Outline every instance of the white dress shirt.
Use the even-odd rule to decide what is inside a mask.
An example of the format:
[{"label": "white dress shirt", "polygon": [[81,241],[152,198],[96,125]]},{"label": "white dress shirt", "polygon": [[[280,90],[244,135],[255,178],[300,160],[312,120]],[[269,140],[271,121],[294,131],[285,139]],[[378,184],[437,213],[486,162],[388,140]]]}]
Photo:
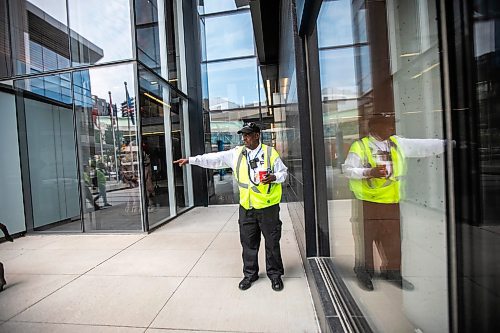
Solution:
[{"label": "white dress shirt", "polygon": [[[397,136],[393,136],[397,141],[399,149],[401,149],[404,157],[425,157],[440,154],[444,152],[446,140],[436,139],[410,139]],[[349,153],[343,166],[343,172],[348,178],[355,179],[361,179],[368,178],[370,167],[366,167],[360,157],[354,153]],[[369,139],[369,145],[372,152],[382,151],[380,152],[390,153],[390,139],[384,140],[380,140],[370,134]],[[392,172],[392,166],[389,162],[386,166],[389,176]]]},{"label": "white dress shirt", "polygon": [[[230,168],[235,170],[238,157],[240,150],[238,146],[230,150],[199,155],[193,157],[189,157],[189,164],[200,166],[206,168],[215,169]],[[262,144],[259,143],[258,147],[252,150],[245,148],[247,152],[247,162],[250,173],[250,177],[255,181],[253,182],[258,183],[258,171],[267,171],[264,168],[264,153],[262,148]],[[272,172],[275,175],[276,179],[273,183],[282,183],[286,180],[287,174],[287,168],[279,157],[275,160]],[[252,169],[248,163],[248,161],[253,159],[258,157],[257,168]]]}]

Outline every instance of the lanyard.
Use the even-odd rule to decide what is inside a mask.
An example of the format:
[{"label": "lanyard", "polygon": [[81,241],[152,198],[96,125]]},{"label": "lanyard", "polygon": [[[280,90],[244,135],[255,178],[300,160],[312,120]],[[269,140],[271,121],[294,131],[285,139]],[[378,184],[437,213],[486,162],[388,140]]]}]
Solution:
[{"label": "lanyard", "polygon": [[[250,162],[248,161],[252,160],[250,158],[250,151],[249,153],[248,151],[246,160],[247,166],[248,174],[250,182],[256,186],[259,184],[257,183],[255,183],[252,178],[250,169],[254,170],[254,168],[251,168]],[[255,159],[259,154],[262,150],[262,145],[260,145],[260,147],[256,154],[255,154],[253,159]],[[255,174],[255,171],[254,172]]]},{"label": "lanyard", "polygon": [[[254,160],[262,150],[262,145],[260,145],[260,147],[256,154],[254,156]],[[247,154],[250,159],[250,152]],[[248,163],[248,158],[247,161]]]}]

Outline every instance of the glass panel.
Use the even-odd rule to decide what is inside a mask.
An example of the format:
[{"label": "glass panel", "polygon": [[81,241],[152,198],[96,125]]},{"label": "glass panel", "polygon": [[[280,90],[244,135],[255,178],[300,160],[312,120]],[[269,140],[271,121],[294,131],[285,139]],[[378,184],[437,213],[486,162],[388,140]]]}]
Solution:
[{"label": "glass panel", "polygon": [[244,60],[237,60],[224,62],[210,63],[207,65],[208,73],[208,78],[210,101],[210,110],[222,110],[246,107],[259,106],[259,101],[258,72],[256,63],[256,59],[246,59]]},{"label": "glass panel", "polygon": [[356,98],[358,88],[356,84],[354,49],[351,47],[338,49],[320,51],[320,73],[322,100],[334,100]]},{"label": "glass panel", "polygon": [[139,166],[137,139],[137,131],[135,105],[135,78],[133,65],[126,65],[99,68],[74,72],[75,109],[77,116],[77,124],[80,167],[80,178],[82,182],[82,200],[84,206],[85,231],[121,230],[142,230],[141,213],[141,204]]},{"label": "glass panel", "polygon": [[[180,86],[179,64],[180,58],[178,52],[177,19],[175,1],[171,0],[162,0],[156,1],[142,0],[138,0],[135,5],[136,11],[136,24],[138,55],[140,61],[149,68],[166,79],[175,87]],[[166,52],[162,52],[160,45],[166,45]]]},{"label": "glass panel", "polygon": [[[158,1],[142,0],[138,0],[135,2],[136,22],[137,43],[138,53],[138,59],[145,65],[157,73],[161,75],[160,37],[158,17],[159,9],[163,11],[163,8],[158,8]],[[159,3],[163,5],[163,0]]]},{"label": "glass panel", "polygon": [[59,0],[39,1],[27,1],[9,2],[9,11],[14,14],[10,19],[11,44],[14,61],[14,66],[15,74],[19,75],[60,69],[69,67],[69,60],[70,56],[69,45],[69,32],[67,24],[66,5],[66,0]]},{"label": "glass panel", "polygon": [[221,12],[231,10],[235,10],[239,8],[249,8],[249,5],[237,5],[238,1],[230,0],[205,0],[203,1],[204,7],[204,12],[205,14]]},{"label": "glass panel", "polygon": [[26,230],[25,221],[20,167],[19,144],[17,120],[16,115],[16,107],[14,94],[11,94],[0,91],[0,105],[2,105],[0,128],[0,150],[2,153],[2,158],[0,164],[0,182],[2,186],[2,200],[0,200],[0,221],[6,225],[12,234],[24,231]]},{"label": "glass panel", "polygon": [[[247,122],[253,122],[260,123],[260,117],[259,108],[248,108],[228,111],[216,112],[210,112],[210,139],[212,152],[229,150],[237,146],[242,145],[241,136],[236,132]],[[210,204],[231,204],[239,202],[238,186],[237,182],[233,177],[231,169],[219,169],[217,170],[209,170],[209,176],[213,181],[215,193],[209,197]]]},{"label": "glass panel", "polygon": [[161,83],[161,81],[147,70],[141,69],[139,74],[142,138],[143,157],[146,193],[146,201],[148,208],[148,219],[150,228],[163,220],[171,214],[170,208],[169,189],[168,185],[169,179],[169,165],[166,145],[168,138],[165,134],[166,123],[169,115],[169,88]]},{"label": "glass panel", "polygon": [[93,64],[133,58],[132,43],[132,26],[130,0],[114,0],[110,1],[92,0],[83,1],[77,0],[68,0],[69,19],[71,23],[71,49],[73,65],[75,66],[87,64]]},{"label": "glass panel", "polygon": [[[183,100],[178,94],[171,90],[170,99],[171,132],[172,148],[172,160],[174,161],[186,156],[185,138],[183,110],[184,105]],[[187,168],[174,167],[175,195],[176,199],[177,211],[179,211],[183,208],[188,206],[187,181]]]},{"label": "glass panel", "polygon": [[12,61],[11,57],[10,34],[10,29],[8,23],[8,9],[6,0],[0,0],[0,78],[6,77],[10,77],[12,74]]},{"label": "glass panel", "polygon": [[[466,131],[463,135],[466,140],[470,140],[472,149],[479,160],[479,176],[470,170],[464,170],[474,178],[470,179],[463,179],[464,184],[471,183],[478,187],[480,194],[479,206],[476,213],[479,218],[462,217],[459,243],[462,248],[459,257],[462,261],[459,280],[462,314],[460,321],[463,326],[463,332],[485,332],[498,330],[500,323],[498,313],[500,306],[500,298],[498,292],[500,284],[500,226],[499,218],[500,212],[500,92],[498,88],[500,84],[500,28],[500,2],[492,0],[475,1],[474,11],[464,12],[465,20],[473,21],[473,58],[471,63],[473,75],[471,87],[475,90],[472,103],[473,108],[469,111],[477,121],[472,126],[477,130],[478,136],[470,137],[470,132]],[[471,204],[471,210],[476,211],[475,207]],[[470,193],[463,193],[468,199]]]},{"label": "glass panel", "polygon": [[[324,2],[318,25],[318,32],[322,45],[350,44],[336,49],[320,51],[320,69],[328,200],[328,210],[331,259],[368,323],[376,332],[448,332],[448,302],[446,242],[446,219],[443,114],[441,108],[441,83],[437,33],[436,4],[434,0],[413,1],[391,0],[386,2],[344,1]],[[344,23],[344,34],[336,34],[338,21]],[[354,37],[345,38],[348,30],[353,31]],[[366,38],[366,45],[353,44]],[[365,27],[364,17],[371,18]]]},{"label": "glass panel", "polygon": [[351,0],[339,0],[337,1],[325,1],[321,8],[318,21],[318,47],[327,47],[353,44],[353,28],[351,10]]},{"label": "glass panel", "polygon": [[24,91],[24,97],[20,97],[24,108],[19,112],[24,112],[26,123],[26,132],[30,182],[34,224],[35,230],[42,230],[77,231],[81,230],[76,148],[74,133],[70,75],[65,74],[15,81],[15,86]]},{"label": "glass panel", "polygon": [[247,56],[251,56],[255,54],[254,45],[252,24],[250,12],[244,12],[242,13],[211,17],[205,17],[205,28],[206,40],[207,60],[212,60]]}]

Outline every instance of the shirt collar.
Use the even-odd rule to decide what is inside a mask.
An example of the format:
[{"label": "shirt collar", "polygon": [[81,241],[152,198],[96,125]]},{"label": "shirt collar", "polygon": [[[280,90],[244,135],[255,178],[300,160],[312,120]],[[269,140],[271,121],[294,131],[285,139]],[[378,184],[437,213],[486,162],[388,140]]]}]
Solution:
[{"label": "shirt collar", "polygon": [[253,154],[257,153],[261,148],[262,144],[260,142],[259,144],[255,149],[251,150],[247,148],[244,149],[246,149],[248,153]]}]

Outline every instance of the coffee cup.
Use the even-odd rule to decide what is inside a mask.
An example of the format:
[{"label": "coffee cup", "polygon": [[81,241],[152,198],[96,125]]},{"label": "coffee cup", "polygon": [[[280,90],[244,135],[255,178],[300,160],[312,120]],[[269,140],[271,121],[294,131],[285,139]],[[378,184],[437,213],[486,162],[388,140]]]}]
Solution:
[{"label": "coffee cup", "polygon": [[259,171],[259,181],[262,182],[263,180],[267,175],[268,174],[267,171],[263,170],[265,171]]}]

